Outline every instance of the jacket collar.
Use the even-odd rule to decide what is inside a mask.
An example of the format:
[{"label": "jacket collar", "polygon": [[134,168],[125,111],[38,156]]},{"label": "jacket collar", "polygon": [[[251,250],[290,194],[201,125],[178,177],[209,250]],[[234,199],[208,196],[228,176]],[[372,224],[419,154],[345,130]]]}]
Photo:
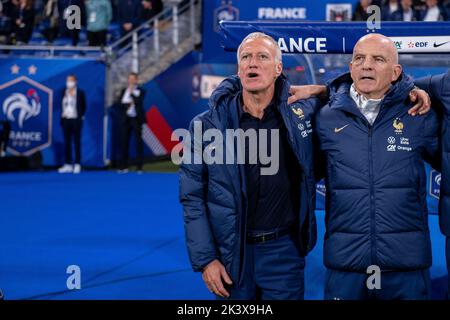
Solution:
[{"label": "jacket collar", "polygon": [[[350,73],[346,73],[341,75],[327,83],[330,93],[330,99],[329,106],[333,109],[339,109],[353,114],[360,117],[362,116],[355,103],[350,95],[350,88],[353,81],[351,78]],[[402,73],[397,81],[393,83],[381,102],[381,108],[391,107],[399,104],[407,100],[409,93],[413,88],[414,85],[412,79],[404,73]],[[380,109],[380,113],[384,113],[384,111]]]}]

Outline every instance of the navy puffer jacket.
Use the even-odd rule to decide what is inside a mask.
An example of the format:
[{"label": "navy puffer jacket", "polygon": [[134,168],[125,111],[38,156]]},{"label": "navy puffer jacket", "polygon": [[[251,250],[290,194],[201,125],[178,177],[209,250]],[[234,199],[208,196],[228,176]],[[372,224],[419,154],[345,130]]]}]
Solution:
[{"label": "navy puffer jacket", "polygon": [[416,85],[425,90],[430,94],[433,101],[433,109],[435,109],[442,112],[442,165],[439,209],[439,218],[440,230],[445,236],[450,237],[450,69],[447,73],[419,79],[415,81]]},{"label": "navy puffer jacket", "polygon": [[[235,150],[234,152],[234,164],[182,164],[180,168],[180,201],[183,205],[186,241],[190,260],[194,271],[200,271],[214,259],[219,259],[234,282],[240,277],[242,265],[241,259],[245,249],[244,239],[246,218],[245,205],[246,191],[243,165],[237,164]],[[315,203],[315,185],[313,168],[311,116],[320,102],[313,100],[287,105],[288,92],[290,84],[282,75],[276,82],[277,105],[289,132],[289,142],[302,168],[301,191],[299,195],[301,206],[299,214],[298,236],[299,252],[305,256],[314,246],[316,241],[316,225],[314,213]],[[239,78],[234,76],[223,81],[211,96],[209,103],[210,109],[193,119],[190,126],[191,138],[194,137],[195,121],[202,123],[202,132],[211,129],[219,129],[225,138],[225,129],[239,129],[239,124],[237,100],[242,89]],[[195,149],[192,141],[190,155],[199,154],[205,150],[211,142],[207,141]],[[226,149],[224,138],[224,151]]]},{"label": "navy puffer jacket", "polygon": [[329,86],[330,94],[330,102],[317,113],[316,129],[322,169],[326,179],[326,232],[324,242],[324,263],[326,267],[338,270],[356,272],[366,272],[368,266],[377,265],[384,271],[405,271],[428,268],[431,264],[431,250],[426,199],[426,175],[423,161],[428,161],[436,168],[439,164],[439,124],[436,114],[432,111],[423,116],[411,117],[407,112],[410,107],[408,95],[413,86],[412,79],[403,74],[397,82],[393,84],[381,103],[380,111],[372,126],[358,109],[349,92],[352,81],[349,73],[332,80]]}]

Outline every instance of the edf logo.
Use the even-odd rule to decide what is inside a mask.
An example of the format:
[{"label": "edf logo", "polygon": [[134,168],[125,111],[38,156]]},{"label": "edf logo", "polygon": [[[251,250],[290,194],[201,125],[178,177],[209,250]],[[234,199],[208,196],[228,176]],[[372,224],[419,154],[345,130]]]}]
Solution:
[{"label": "edf logo", "polygon": [[428,46],[428,42],[409,42],[408,45],[409,48],[426,48]]},{"label": "edf logo", "polygon": [[52,105],[53,93],[51,89],[30,79],[25,76],[21,77],[0,85],[0,109],[3,114],[2,118],[7,120],[11,123],[10,142],[7,150],[16,155],[21,155],[28,156],[39,150],[43,149],[51,144],[52,120]]},{"label": "edf logo", "polygon": [[430,176],[429,191],[430,196],[432,196],[438,199],[440,198],[440,188],[441,178],[441,174],[435,170],[431,170],[430,172]]}]

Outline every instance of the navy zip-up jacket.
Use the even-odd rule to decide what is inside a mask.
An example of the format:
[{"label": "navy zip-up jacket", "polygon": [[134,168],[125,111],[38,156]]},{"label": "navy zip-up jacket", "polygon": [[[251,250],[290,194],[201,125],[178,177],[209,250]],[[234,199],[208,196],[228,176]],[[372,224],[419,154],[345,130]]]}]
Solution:
[{"label": "navy zip-up jacket", "polygon": [[330,102],[318,112],[316,118],[316,130],[321,161],[318,162],[325,175],[326,189],[326,232],[324,240],[324,263],[327,268],[338,270],[356,272],[365,272],[370,265],[378,265],[382,271],[404,271],[428,268],[431,264],[431,245],[428,224],[426,197],[426,177],[424,161],[430,162],[435,168],[439,168],[439,123],[436,115],[432,110],[424,116],[411,117],[407,112],[410,107],[408,95],[413,87],[412,79],[404,74],[392,86],[382,101],[379,113],[374,123],[370,125],[349,94],[352,79],[348,73],[333,80],[329,85],[330,95]]},{"label": "navy zip-up jacket", "polygon": [[[234,154],[234,164],[182,164],[180,168],[180,201],[183,205],[186,242],[191,263],[194,271],[200,271],[214,259],[218,259],[225,266],[226,270],[235,283],[240,278],[245,247],[246,202],[246,190],[243,164],[236,164],[236,148]],[[314,246],[316,241],[316,223],[314,214],[315,202],[315,185],[313,168],[311,115],[319,104],[318,100],[311,100],[287,105],[290,83],[282,76],[277,79],[275,93],[279,101],[277,105],[288,131],[290,145],[300,164],[302,172],[300,191],[300,210],[298,216],[297,236],[299,252],[305,256]],[[194,137],[194,122],[201,121],[203,133],[208,129],[219,129],[225,138],[227,129],[239,129],[238,100],[242,88],[238,76],[232,76],[223,81],[213,93],[209,102],[210,110],[194,118],[190,126],[191,139]],[[201,154],[208,146],[210,142],[204,142],[196,148],[193,140],[190,154],[193,160],[195,153]],[[227,150],[224,137],[224,146],[223,150]]]},{"label": "navy zip-up jacket", "polygon": [[422,78],[415,81],[415,84],[430,94],[434,105],[437,105],[438,111],[442,111],[442,158],[441,156],[442,163],[439,208],[439,218],[440,230],[445,236],[450,237],[450,130],[450,70],[446,73],[429,77]]}]

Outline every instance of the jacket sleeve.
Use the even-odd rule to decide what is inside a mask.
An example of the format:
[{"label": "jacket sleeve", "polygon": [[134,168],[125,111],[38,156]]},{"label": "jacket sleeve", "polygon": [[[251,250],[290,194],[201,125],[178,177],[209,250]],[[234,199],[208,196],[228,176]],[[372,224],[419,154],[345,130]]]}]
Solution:
[{"label": "jacket sleeve", "polygon": [[448,140],[449,142],[450,106],[450,70],[446,73],[430,77],[429,82],[430,92],[433,98],[439,101],[439,105],[443,108],[443,116],[441,137],[442,141],[441,145],[442,149],[441,164],[441,170],[438,170],[442,173],[441,178],[440,190],[439,213],[439,223],[441,232],[449,239],[450,235],[450,213],[448,209],[450,206],[450,191],[449,172],[450,160],[449,145]]},{"label": "jacket sleeve", "polygon": [[136,96],[133,94],[131,95],[135,105],[139,107],[139,108],[142,107],[146,92],[144,88],[139,87],[139,92],[140,92],[138,96]]},{"label": "jacket sleeve", "polygon": [[[449,239],[450,235],[450,180],[450,144],[448,143],[450,139],[448,138],[450,134],[449,129],[449,124],[446,119],[443,121],[442,136],[442,149],[441,178],[440,189],[439,212],[439,222],[441,233],[448,237]],[[450,255],[446,258],[450,259]]]},{"label": "jacket sleeve", "polygon": [[434,111],[430,111],[425,115],[424,128],[423,132],[425,141],[425,151],[423,156],[425,161],[429,163],[434,169],[440,172],[441,170],[441,147],[440,134],[441,122]]},{"label": "jacket sleeve", "polygon": [[218,257],[211,229],[208,218],[208,213],[206,204],[207,182],[208,176],[207,169],[205,164],[194,164],[194,154],[202,155],[202,146],[196,146],[194,142],[194,131],[193,129],[195,121],[201,121],[196,118],[190,123],[190,135],[188,138],[192,144],[188,151],[190,156],[191,162],[188,157],[184,157],[183,162],[180,167],[179,175],[180,179],[180,201],[183,207],[185,234],[188,251],[192,267],[194,271],[200,271],[210,262]]},{"label": "jacket sleeve", "polygon": [[314,167],[314,171],[316,183],[325,177],[326,169],[326,158],[325,154],[321,151],[320,130],[320,110],[312,117],[313,121],[312,125],[314,129],[313,132],[313,149]]},{"label": "jacket sleeve", "polygon": [[446,73],[417,79],[415,83],[418,87],[428,92],[432,100],[432,106],[435,111],[439,113],[443,111],[446,115],[450,115],[450,70]]},{"label": "jacket sleeve", "polygon": [[426,76],[428,77],[423,77],[415,80],[414,83],[415,85],[421,89],[427,91],[431,96],[430,88],[430,84],[431,76]]}]

